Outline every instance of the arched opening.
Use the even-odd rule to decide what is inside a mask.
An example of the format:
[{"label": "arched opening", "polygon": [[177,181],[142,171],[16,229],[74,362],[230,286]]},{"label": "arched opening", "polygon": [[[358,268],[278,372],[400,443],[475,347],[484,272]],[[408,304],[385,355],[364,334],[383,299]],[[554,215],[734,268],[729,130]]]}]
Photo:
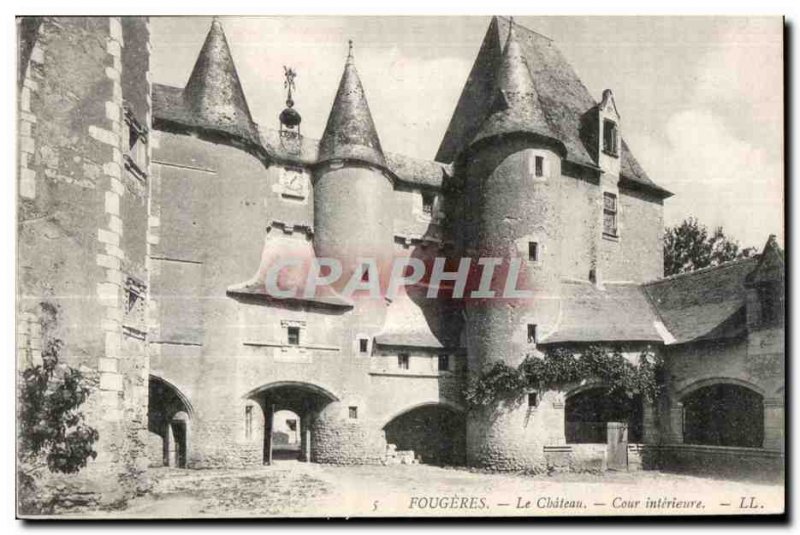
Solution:
[{"label": "arched opening", "polygon": [[566,399],[565,408],[565,428],[566,442],[575,444],[588,443],[607,443],[607,423],[612,422],[619,422],[627,425],[627,442],[632,443],[641,442],[643,429],[643,407],[641,395],[629,397],[622,393],[611,392],[605,387],[599,386],[577,392]]},{"label": "arched opening", "polygon": [[314,438],[312,422],[327,405],[338,399],[326,389],[311,384],[298,382],[280,382],[263,386],[249,393],[246,397],[258,403],[264,412],[264,424],[263,463],[268,464],[282,460],[298,460],[306,462],[311,461],[311,451]]},{"label": "arched opening", "polygon": [[149,379],[148,422],[149,437],[148,442],[148,453],[151,466],[167,466],[181,468],[186,468],[188,461],[191,407],[185,397],[177,388],[160,378],[151,375]]},{"label": "arched opening", "polygon": [[764,436],[764,412],[763,397],[751,389],[740,385],[724,383],[718,383],[699,388],[684,396],[682,400],[684,410],[683,427],[684,444],[751,447],[762,447]]},{"label": "arched opening", "polygon": [[397,416],[384,426],[384,430],[387,444],[390,449],[390,459],[392,453],[413,458],[424,464],[443,465],[465,465],[466,422],[463,413],[444,404],[428,404],[411,409]]},{"label": "arched opening", "polygon": [[272,434],[273,460],[296,460],[301,458],[301,444],[303,431],[300,417],[295,412],[288,410],[282,410],[275,412],[273,417]]}]

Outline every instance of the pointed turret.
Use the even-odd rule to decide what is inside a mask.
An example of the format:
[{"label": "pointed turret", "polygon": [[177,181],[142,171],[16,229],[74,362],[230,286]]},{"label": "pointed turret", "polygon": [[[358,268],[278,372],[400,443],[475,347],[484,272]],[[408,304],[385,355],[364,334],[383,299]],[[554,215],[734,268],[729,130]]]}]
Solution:
[{"label": "pointed turret", "polygon": [[215,17],[183,93],[184,101],[190,112],[204,123],[229,133],[244,137],[250,140],[258,140],[257,130],[249,110],[222,26],[219,20]]},{"label": "pointed turret", "polygon": [[354,63],[351,40],[349,52],[336,96],[320,143],[319,158],[320,162],[336,159],[349,159],[358,160],[383,167],[387,166],[363,88]]},{"label": "pointed turret", "polygon": [[494,99],[488,115],[471,143],[495,136],[516,133],[527,133],[548,139],[562,145],[551,129],[545,117],[524,55],[516,37],[512,20],[509,26],[509,32],[499,67],[495,79]]}]

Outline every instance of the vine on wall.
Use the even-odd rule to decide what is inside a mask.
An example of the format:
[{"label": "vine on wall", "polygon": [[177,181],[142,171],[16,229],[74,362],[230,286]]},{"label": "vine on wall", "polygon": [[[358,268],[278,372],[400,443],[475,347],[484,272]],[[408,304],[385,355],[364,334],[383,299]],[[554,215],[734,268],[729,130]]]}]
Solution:
[{"label": "vine on wall", "polygon": [[621,395],[630,398],[639,393],[648,401],[656,400],[662,387],[661,375],[663,368],[662,359],[649,351],[640,352],[637,365],[633,364],[617,350],[611,351],[593,344],[578,354],[562,347],[546,352],[543,357],[528,355],[517,369],[497,360],[485,366],[481,373],[472,376],[467,382],[464,393],[467,405],[472,408],[488,406],[500,401],[516,402],[529,391],[553,389],[563,385],[588,380],[598,380],[607,387],[609,395]]},{"label": "vine on wall", "polygon": [[44,465],[52,473],[72,474],[78,472],[98,455],[93,446],[99,437],[97,430],[87,424],[81,407],[92,392],[87,379],[80,370],[59,361],[64,341],[51,335],[55,318],[55,310],[53,306],[43,304],[42,330],[43,334],[42,364],[24,369],[20,374],[18,414],[19,434],[19,453],[18,482],[20,510],[28,515],[52,512],[52,504],[38,487],[37,480],[40,476],[40,466]]}]

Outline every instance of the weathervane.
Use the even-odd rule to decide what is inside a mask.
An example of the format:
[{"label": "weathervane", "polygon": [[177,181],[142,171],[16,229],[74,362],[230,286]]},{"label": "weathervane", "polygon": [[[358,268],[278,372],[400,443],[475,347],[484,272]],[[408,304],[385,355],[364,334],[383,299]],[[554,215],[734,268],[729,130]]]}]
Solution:
[{"label": "weathervane", "polygon": [[287,99],[286,103],[288,107],[292,107],[294,103],[292,99],[292,91],[296,88],[295,83],[295,79],[297,75],[296,71],[293,68],[283,65],[285,79],[284,84],[284,88],[288,90]]},{"label": "weathervane", "polygon": [[299,126],[301,122],[301,117],[297,110],[293,109],[294,103],[292,96],[292,92],[296,89],[295,80],[297,75],[296,71],[292,68],[284,65],[284,87],[287,91],[287,98],[286,103],[287,107],[282,111],[279,117],[281,125],[280,129],[282,137],[289,138],[296,138],[300,132]]}]

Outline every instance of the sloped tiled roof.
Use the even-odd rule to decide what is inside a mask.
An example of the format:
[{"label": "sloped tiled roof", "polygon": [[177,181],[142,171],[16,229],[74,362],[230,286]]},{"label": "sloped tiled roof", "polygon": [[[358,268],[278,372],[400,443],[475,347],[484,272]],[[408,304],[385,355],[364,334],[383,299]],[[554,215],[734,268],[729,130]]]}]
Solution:
[{"label": "sloped tiled roof", "polygon": [[407,293],[401,292],[389,306],[383,328],[375,337],[375,342],[380,345],[390,346],[417,347],[435,349],[459,347],[458,332],[447,322],[439,308],[441,304],[435,300],[421,297],[415,302]]},{"label": "sloped tiled roof", "polygon": [[[574,163],[597,169],[596,158],[591,154],[589,135],[582,127],[586,122],[584,118],[597,104],[564,57],[550,39],[515,23],[516,37],[525,59],[550,131],[565,145],[567,152],[566,159]],[[490,25],[436,156],[437,161],[449,163],[473,140],[493,101],[492,93],[496,83],[497,65],[501,62],[503,41],[508,32],[509,21],[501,17],[494,17]],[[641,167],[623,139],[621,146],[621,175],[623,183],[644,188],[664,196],[670,196],[668,192],[654,183]]]},{"label": "sloped tiled roof", "polygon": [[518,133],[526,133],[558,142],[545,117],[524,56],[516,39],[513,25],[509,28],[508,37],[499,65],[492,94],[493,101],[488,115],[481,125],[472,143],[497,136]]},{"label": "sloped tiled roof", "polygon": [[318,160],[322,162],[334,159],[355,159],[385,167],[385,159],[370,111],[364,90],[356,69],[352,53],[348,55],[340,82],[320,144]]},{"label": "sloped tiled roof", "polygon": [[182,106],[197,120],[216,125],[219,129],[248,138],[257,139],[256,131],[221,23],[214,19],[203,46],[182,95]]},{"label": "sloped tiled roof", "polygon": [[746,277],[757,265],[758,257],[753,257],[723,264],[647,283],[642,286],[668,331],[674,338],[674,343],[681,343],[704,340],[734,337],[743,333],[746,327],[745,320],[746,289],[745,284]]},{"label": "sloped tiled roof", "polygon": [[602,290],[589,282],[566,281],[561,283],[561,310],[559,320],[554,331],[541,340],[540,344],[567,343],[613,342],[664,342],[655,325],[660,321],[640,286],[635,284],[607,284]]}]

